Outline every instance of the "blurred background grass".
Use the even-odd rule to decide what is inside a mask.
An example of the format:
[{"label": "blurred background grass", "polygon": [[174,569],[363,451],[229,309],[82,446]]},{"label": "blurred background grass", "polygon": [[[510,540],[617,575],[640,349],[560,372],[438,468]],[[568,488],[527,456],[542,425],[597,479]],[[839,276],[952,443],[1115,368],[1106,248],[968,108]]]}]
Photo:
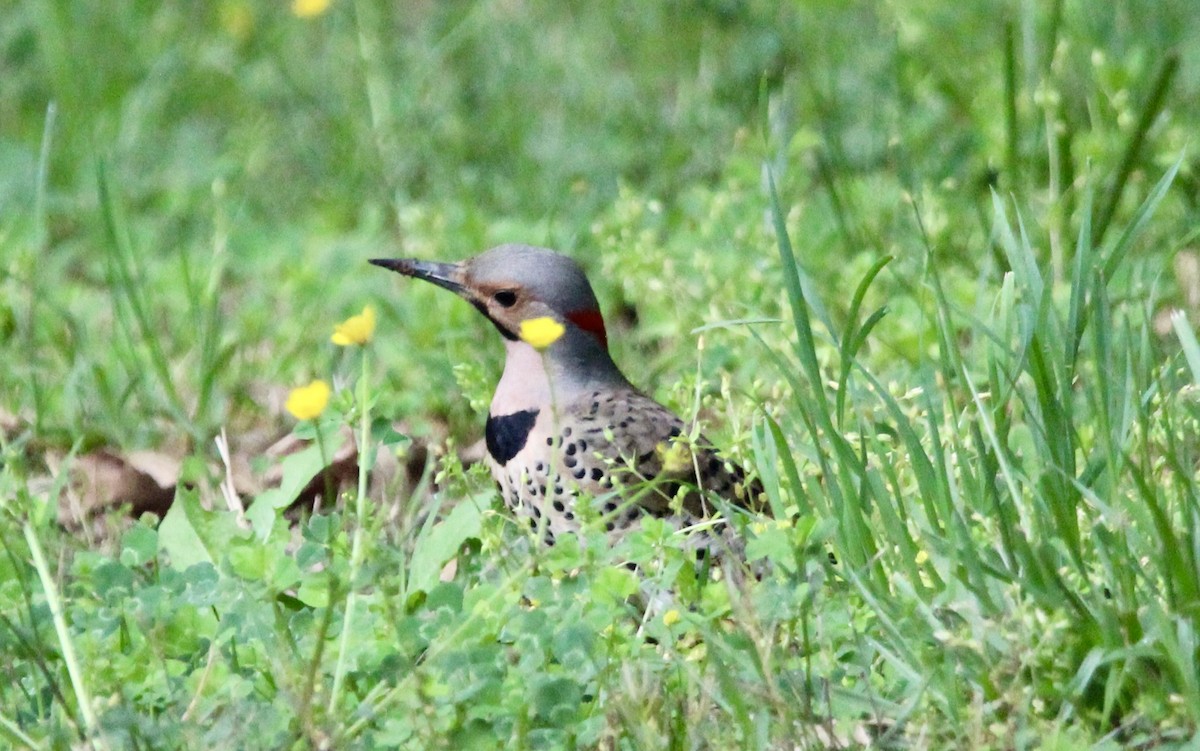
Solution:
[{"label": "blurred background grass", "polygon": [[[457,259],[504,240],[551,245],[584,258],[616,323],[640,322],[618,338],[619,359],[645,359],[650,374],[678,377],[693,359],[675,357],[695,324],[776,311],[778,291],[761,276],[775,265],[768,238],[744,218],[760,209],[763,159],[777,168],[804,267],[839,300],[880,253],[897,254],[912,272],[923,264],[908,194],[920,199],[936,259],[962,275],[965,293],[990,260],[979,256],[993,189],[1046,209],[1052,231],[1068,221],[1080,174],[1098,175],[1123,211],[1185,147],[1200,117],[1200,36],[1193,2],[1037,4],[690,2],[591,4],[336,2],[316,17],[300,18],[284,3],[105,3],[8,2],[0,28],[0,254],[0,337],[10,356],[0,378],[0,398],[49,444],[159,445],[184,432],[200,446],[224,423],[242,435],[279,415],[268,387],[290,385],[328,368],[327,328],[368,301],[389,300],[383,325],[395,413],[440,417],[459,427],[474,419],[450,386],[452,362],[470,362],[483,329],[464,307],[372,272],[363,259],[387,253]],[[1166,206],[1177,222],[1196,211],[1196,179],[1189,160]],[[902,309],[892,355],[917,359],[922,323]],[[719,367],[756,366],[742,339],[717,339]],[[1156,84],[1166,69],[1169,96],[1154,102]],[[1131,190],[1119,173],[1135,138],[1128,171]]]}]

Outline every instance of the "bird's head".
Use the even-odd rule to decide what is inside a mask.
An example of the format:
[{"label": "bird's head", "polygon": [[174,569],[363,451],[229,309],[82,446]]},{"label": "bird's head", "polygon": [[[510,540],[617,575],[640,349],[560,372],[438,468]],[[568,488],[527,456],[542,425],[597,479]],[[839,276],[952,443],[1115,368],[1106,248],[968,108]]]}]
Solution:
[{"label": "bird's head", "polygon": [[552,353],[559,347],[578,349],[583,346],[589,349],[598,345],[600,350],[607,352],[606,330],[595,295],[580,265],[569,257],[551,250],[521,245],[502,245],[460,263],[444,263],[410,259],[372,259],[371,263],[412,277],[422,279],[457,293],[482,313],[509,342],[519,342],[522,323],[548,317],[567,328],[561,343],[555,342],[547,351]]}]

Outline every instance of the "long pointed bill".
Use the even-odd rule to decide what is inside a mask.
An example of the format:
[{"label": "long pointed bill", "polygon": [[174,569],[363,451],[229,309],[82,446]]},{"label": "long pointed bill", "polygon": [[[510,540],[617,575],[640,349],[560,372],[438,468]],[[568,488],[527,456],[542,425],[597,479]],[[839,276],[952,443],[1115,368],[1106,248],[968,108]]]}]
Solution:
[{"label": "long pointed bill", "polygon": [[422,279],[449,290],[470,300],[470,296],[461,281],[461,270],[459,265],[455,264],[426,261],[415,259],[370,259],[370,263],[414,278]]}]

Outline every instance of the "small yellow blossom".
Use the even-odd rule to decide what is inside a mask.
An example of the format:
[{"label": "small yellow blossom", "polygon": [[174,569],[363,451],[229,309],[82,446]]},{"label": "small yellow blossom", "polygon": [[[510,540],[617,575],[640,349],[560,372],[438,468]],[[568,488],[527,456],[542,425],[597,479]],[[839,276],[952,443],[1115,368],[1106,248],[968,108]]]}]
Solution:
[{"label": "small yellow blossom", "polygon": [[680,441],[662,441],[656,445],[656,452],[662,463],[662,472],[669,474],[679,474],[693,470],[693,458],[690,448],[686,442]]},{"label": "small yellow blossom", "polygon": [[295,16],[306,19],[315,17],[325,12],[331,4],[331,0],[293,0],[292,5],[292,11]]},{"label": "small yellow blossom", "polygon": [[565,328],[561,323],[550,317],[540,317],[520,322],[520,338],[538,350],[543,351],[560,338],[565,332]]},{"label": "small yellow blossom", "polygon": [[330,399],[331,389],[324,380],[313,380],[309,385],[293,388],[289,394],[285,406],[288,412],[292,414],[297,420],[310,420],[319,416],[325,409]]},{"label": "small yellow blossom", "polygon": [[374,333],[376,321],[374,308],[369,305],[364,308],[362,313],[351,317],[345,321],[336,325],[331,340],[336,346],[364,345],[370,341]]},{"label": "small yellow blossom", "polygon": [[663,624],[669,627],[680,621],[680,615],[679,611],[675,609],[672,609],[665,612],[663,616]]},{"label": "small yellow blossom", "polygon": [[927,562],[929,558],[929,554],[924,550],[919,550],[915,557],[915,563],[918,565],[922,565]]}]

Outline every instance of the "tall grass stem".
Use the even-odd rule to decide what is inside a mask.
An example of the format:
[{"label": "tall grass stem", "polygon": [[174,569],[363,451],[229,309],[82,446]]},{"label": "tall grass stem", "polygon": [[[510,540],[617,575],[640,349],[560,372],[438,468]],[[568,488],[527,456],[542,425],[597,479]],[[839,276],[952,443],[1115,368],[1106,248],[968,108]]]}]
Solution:
[{"label": "tall grass stem", "polygon": [[69,630],[64,614],[62,602],[32,522],[26,522],[23,526],[24,535],[31,552],[34,565],[39,577],[52,617],[62,654],[88,735],[94,747],[100,751],[105,751],[107,747],[99,733],[99,724]]},{"label": "tall grass stem", "polygon": [[330,715],[334,715],[341,697],[344,681],[349,643],[352,634],[354,614],[357,598],[356,583],[362,564],[368,479],[371,464],[370,427],[368,392],[368,351],[364,346],[361,350],[361,371],[359,383],[360,433],[359,440],[359,467],[358,488],[355,511],[355,527],[352,545],[349,575],[349,585],[339,642],[338,654],[328,707]]}]

